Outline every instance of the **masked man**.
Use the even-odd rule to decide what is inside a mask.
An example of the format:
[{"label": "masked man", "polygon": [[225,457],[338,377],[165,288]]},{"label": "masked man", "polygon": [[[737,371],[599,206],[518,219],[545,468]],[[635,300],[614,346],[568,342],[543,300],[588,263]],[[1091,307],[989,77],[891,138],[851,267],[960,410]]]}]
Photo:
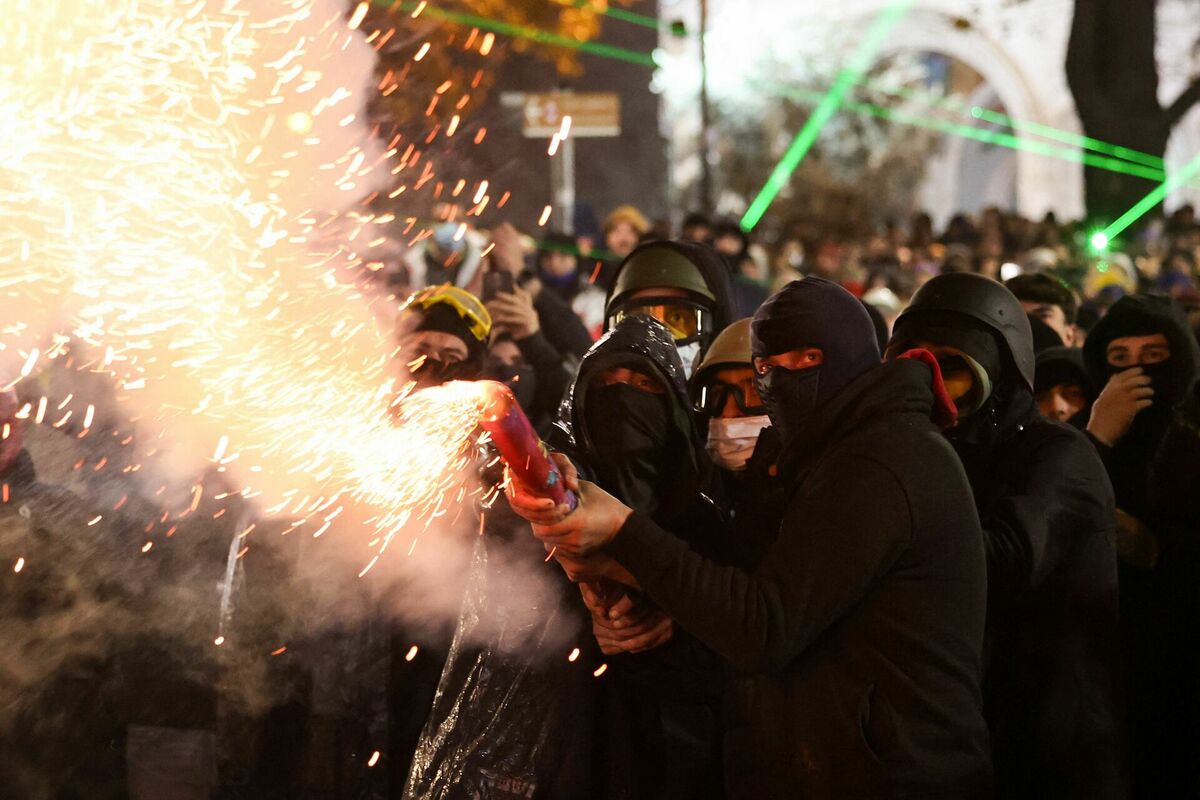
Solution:
[{"label": "masked man", "polygon": [[656,318],[666,326],[674,338],[686,376],[690,378],[716,334],[733,321],[733,307],[729,271],[721,256],[707,246],[690,242],[655,241],[639,246],[618,267],[606,304],[606,326],[609,330],[627,316],[642,314]]},{"label": "masked man", "polygon": [[[536,536],[570,554],[605,553],[622,566],[675,622],[728,662],[724,717],[726,793],[731,797],[988,797],[990,770],[978,686],[986,588],[983,545],[965,474],[931,417],[949,410],[934,369],[913,359],[881,367],[872,324],[860,302],[832,281],[810,278],[787,285],[757,312],[751,330],[758,391],[783,442],[778,469],[788,494],[774,541],[754,569],[721,565],[589,482],[579,482],[580,505],[569,515],[513,486],[509,503],[533,522]],[[564,458],[569,484],[575,478]]]},{"label": "masked man", "polygon": [[[645,797],[693,800],[719,797],[719,737],[715,706],[720,681],[713,662],[683,635],[672,635],[671,621],[646,602],[619,601],[636,624],[619,635],[642,640],[633,650],[654,648],[653,654],[602,655],[579,594],[527,532],[528,526],[501,503],[488,510],[454,644],[410,774],[406,797],[445,800],[500,795],[569,800],[620,800]],[[556,446],[573,454],[590,476],[650,518],[697,533],[715,530],[716,513],[702,495],[709,469],[691,418],[686,385],[672,338],[661,324],[641,314],[624,320],[588,353],[564,401],[551,438]],[[563,596],[538,595],[530,586],[556,577]],[[605,623],[598,620],[595,634],[601,648],[607,645]],[[594,610],[618,600],[614,596],[588,600]],[[602,680],[592,677],[603,663]]]},{"label": "masked man", "polygon": [[1112,492],[1102,466],[1085,437],[1073,428],[1041,418],[1034,403],[1034,354],[1030,324],[1018,299],[1002,285],[972,272],[936,276],[921,288],[896,323],[888,354],[894,356],[916,346],[934,352],[960,412],[959,422],[946,433],[965,466],[974,494],[988,554],[988,625],[985,652],[984,707],[991,734],[998,797],[1094,798],[1120,796],[1122,789],[1117,641],[1117,604]]},{"label": "masked man", "polygon": [[719,334],[707,352],[691,382],[691,387],[697,419],[702,431],[706,430],[706,449],[713,462],[719,469],[721,500],[718,504],[729,517],[730,536],[722,549],[729,561],[749,568],[758,563],[773,537],[781,503],[787,499],[777,478],[774,459],[778,454],[779,442],[758,391],[751,349],[751,318],[746,318],[734,323]]},{"label": "masked man", "polygon": [[1196,465],[1178,445],[1191,439],[1184,399],[1197,377],[1200,361],[1197,344],[1178,305],[1168,297],[1132,296],[1119,300],[1095,326],[1084,347],[1085,364],[1095,385],[1104,387],[1094,405],[1086,428],[1103,460],[1117,495],[1121,625],[1129,714],[1129,728],[1134,796],[1141,797],[1184,796],[1200,793],[1200,773],[1195,757],[1200,739],[1189,715],[1200,712],[1200,691],[1196,686],[1197,597],[1200,576],[1194,528],[1173,511],[1194,496]]}]

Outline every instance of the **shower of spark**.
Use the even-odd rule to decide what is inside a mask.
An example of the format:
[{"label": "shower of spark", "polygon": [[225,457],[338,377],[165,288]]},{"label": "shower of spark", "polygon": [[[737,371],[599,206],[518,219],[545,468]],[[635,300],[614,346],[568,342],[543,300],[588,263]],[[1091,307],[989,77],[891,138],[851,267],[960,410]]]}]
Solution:
[{"label": "shower of spark", "polygon": [[[0,35],[0,326],[0,375],[27,377],[64,355],[83,370],[111,375],[119,402],[138,420],[141,434],[182,476],[195,474],[196,460],[225,473],[239,494],[318,537],[345,511],[365,508],[374,528],[362,541],[368,569],[400,531],[428,525],[471,490],[466,476],[479,397],[462,386],[411,394],[400,411],[408,423],[397,426],[392,407],[405,388],[393,364],[390,324],[353,281],[364,260],[337,241],[332,212],[385,185],[396,150],[373,149],[366,133],[343,147],[366,99],[331,76],[341,61],[370,48],[339,2],[301,0],[262,4],[224,0],[8,0]],[[200,503],[198,484],[190,508]]]}]

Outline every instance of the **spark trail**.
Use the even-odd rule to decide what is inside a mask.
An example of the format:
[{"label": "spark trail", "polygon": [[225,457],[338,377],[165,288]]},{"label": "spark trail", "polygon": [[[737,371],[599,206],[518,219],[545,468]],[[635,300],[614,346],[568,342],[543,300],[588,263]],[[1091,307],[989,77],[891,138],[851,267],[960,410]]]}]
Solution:
[{"label": "spark trail", "polygon": [[373,528],[361,541],[364,561],[383,552],[399,531],[428,524],[470,489],[465,474],[479,398],[456,388],[411,396],[403,413],[413,423],[397,426],[392,407],[405,388],[393,365],[389,314],[348,279],[363,262],[329,227],[330,213],[386,179],[394,153],[372,148],[365,135],[349,145],[339,144],[366,102],[361,93],[331,77],[340,61],[367,47],[336,3],[308,0],[253,5],[229,0],[10,0],[0,34],[0,363],[11,386],[68,352],[82,369],[110,374],[121,404],[139,419],[141,441],[151,441],[185,473],[200,459],[226,472],[244,497],[319,537],[351,504],[367,510]]}]

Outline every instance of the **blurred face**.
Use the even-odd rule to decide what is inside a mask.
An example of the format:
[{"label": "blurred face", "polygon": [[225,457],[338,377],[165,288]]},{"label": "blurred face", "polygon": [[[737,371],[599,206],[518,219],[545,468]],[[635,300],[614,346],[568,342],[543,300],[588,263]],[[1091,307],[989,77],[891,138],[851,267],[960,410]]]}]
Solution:
[{"label": "blurred face", "polygon": [[1067,322],[1064,311],[1061,306],[1035,302],[1022,301],[1021,305],[1027,314],[1042,321],[1056,332],[1067,346],[1074,346],[1074,327]]},{"label": "blurred face", "polygon": [[728,256],[734,256],[741,252],[742,246],[742,240],[738,237],[732,234],[724,234],[713,241],[712,245],[718,252]]},{"label": "blurred face", "polygon": [[577,264],[577,258],[572,254],[552,251],[547,253],[543,256],[542,263],[545,272],[556,277],[563,277],[571,275],[576,272]]},{"label": "blurred face", "polygon": [[522,358],[520,350],[513,341],[507,339],[494,343],[489,350],[489,354],[500,364],[507,366],[512,366],[521,362]]},{"label": "blurred face", "polygon": [[621,258],[625,257],[636,247],[639,237],[637,230],[628,221],[618,221],[607,233],[605,239],[606,248],[615,255]]},{"label": "blurred face", "polygon": [[1040,413],[1045,417],[1060,422],[1066,422],[1084,408],[1086,404],[1086,397],[1081,387],[1075,384],[1063,383],[1055,386],[1049,390],[1038,395],[1037,400]]},{"label": "blurred face", "polygon": [[1168,340],[1162,333],[1147,336],[1125,337],[1115,339],[1107,345],[1106,356],[1109,366],[1120,369],[1136,366],[1147,366],[1164,362],[1170,358],[1171,352]]},{"label": "blurred face", "polygon": [[650,394],[662,395],[666,393],[666,389],[658,378],[639,371],[623,367],[605,369],[597,376],[595,386],[607,386],[623,384]]},{"label": "blurred face", "polygon": [[428,361],[436,361],[448,366],[464,362],[470,356],[467,346],[460,338],[444,332],[432,331],[420,331],[401,336],[398,357],[410,373],[416,372]]}]

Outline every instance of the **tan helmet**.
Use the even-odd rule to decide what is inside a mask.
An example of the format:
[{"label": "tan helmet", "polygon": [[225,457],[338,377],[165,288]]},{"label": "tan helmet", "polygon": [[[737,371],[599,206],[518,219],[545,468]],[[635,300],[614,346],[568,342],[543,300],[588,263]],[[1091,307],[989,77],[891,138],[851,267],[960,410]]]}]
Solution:
[{"label": "tan helmet", "polygon": [[751,318],[747,317],[732,323],[718,334],[706,352],[692,379],[694,383],[699,383],[706,371],[723,366],[752,366],[752,357],[750,335]]}]

